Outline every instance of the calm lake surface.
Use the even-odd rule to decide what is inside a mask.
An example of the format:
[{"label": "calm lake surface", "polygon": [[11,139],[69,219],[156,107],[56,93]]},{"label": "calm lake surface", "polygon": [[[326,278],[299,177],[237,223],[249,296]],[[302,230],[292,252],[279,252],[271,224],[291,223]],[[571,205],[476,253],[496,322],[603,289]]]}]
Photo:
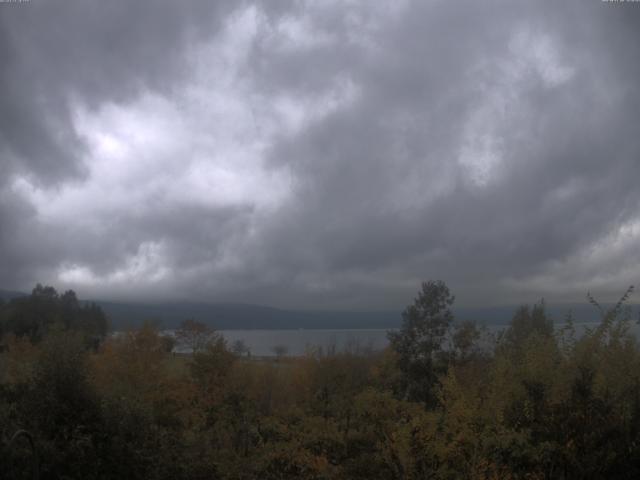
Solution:
[{"label": "calm lake surface", "polygon": [[347,349],[367,349],[380,350],[386,347],[388,343],[386,329],[324,330],[301,329],[297,330],[223,330],[219,331],[227,341],[230,347],[238,340],[242,340],[254,356],[274,356],[274,347],[284,347],[287,355],[304,355],[308,351],[319,347],[324,350],[333,349],[340,351]]},{"label": "calm lake surface", "polygon": [[[230,349],[237,340],[241,340],[247,346],[253,356],[275,356],[275,347],[283,347],[287,355],[303,355],[310,350],[321,348],[325,351],[333,349],[338,352],[347,350],[364,349],[380,350],[388,346],[387,329],[299,329],[297,330],[219,330],[227,341]],[[488,341],[506,327],[505,325],[487,325],[485,335],[485,341]],[[596,322],[575,323],[576,336],[580,336],[587,328],[594,328],[599,324]],[[630,325],[630,331],[640,338],[640,326],[633,321]],[[562,328],[563,324],[557,323],[556,329]],[[178,346],[175,351],[181,351]]]}]

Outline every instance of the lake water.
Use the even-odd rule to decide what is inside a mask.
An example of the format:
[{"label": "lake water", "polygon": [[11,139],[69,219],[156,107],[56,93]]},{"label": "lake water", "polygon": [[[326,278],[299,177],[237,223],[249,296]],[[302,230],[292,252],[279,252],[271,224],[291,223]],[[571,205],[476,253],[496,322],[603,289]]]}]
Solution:
[{"label": "lake water", "polygon": [[219,331],[227,341],[230,347],[238,340],[242,340],[254,356],[275,356],[274,348],[283,347],[287,355],[304,355],[308,350],[320,347],[325,351],[332,349],[339,351],[359,349],[366,349],[381,350],[388,345],[387,329],[324,330],[301,329],[297,330],[223,330]]}]

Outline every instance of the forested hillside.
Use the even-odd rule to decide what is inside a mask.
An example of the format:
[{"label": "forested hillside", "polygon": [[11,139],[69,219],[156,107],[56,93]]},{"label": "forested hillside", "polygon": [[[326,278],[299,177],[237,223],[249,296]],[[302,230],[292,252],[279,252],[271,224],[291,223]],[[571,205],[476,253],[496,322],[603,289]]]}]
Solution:
[{"label": "forested hillside", "polygon": [[[98,306],[83,306],[71,291],[60,295],[53,288],[37,286],[31,295],[1,305],[0,400],[0,478],[31,478],[35,461],[43,479],[448,479],[517,479],[636,478],[640,473],[640,347],[629,331],[632,319],[624,307],[632,288],[611,309],[602,308],[592,296],[588,299],[601,319],[598,326],[577,337],[570,317],[561,332],[554,328],[543,303],[518,308],[504,332],[493,338],[470,322],[456,322],[451,310],[455,299],[443,282],[425,282],[414,301],[402,314],[402,328],[390,335],[390,347],[383,352],[310,350],[306,356],[256,360],[239,350],[234,352],[217,333],[199,322],[184,322],[177,335],[192,347],[191,355],[172,354],[172,344],[149,325],[117,336],[107,337],[103,314]],[[9,443],[14,434],[24,429],[34,440],[38,461],[24,435]]]}]

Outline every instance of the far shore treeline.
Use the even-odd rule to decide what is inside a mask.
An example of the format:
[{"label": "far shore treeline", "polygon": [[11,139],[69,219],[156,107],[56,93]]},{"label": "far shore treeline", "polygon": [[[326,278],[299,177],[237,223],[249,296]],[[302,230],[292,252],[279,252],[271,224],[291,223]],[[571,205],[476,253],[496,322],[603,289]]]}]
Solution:
[{"label": "far shore treeline", "polygon": [[[514,309],[503,331],[494,336],[466,318],[456,318],[455,297],[443,281],[424,281],[413,303],[403,310],[398,328],[388,332],[389,346],[381,352],[354,346],[343,350],[311,349],[303,356],[289,357],[284,350],[271,359],[254,359],[241,344],[231,345],[208,324],[184,318],[176,330],[176,339],[161,335],[156,324],[147,323],[111,336],[107,314],[100,304],[80,301],[72,290],[60,294],[53,287],[37,285],[31,293],[0,300],[0,478],[14,479],[212,479],[552,479],[638,478],[640,474],[640,346],[631,329],[636,317],[627,305],[634,288],[630,287],[615,305],[603,305],[589,294],[586,303],[599,322],[577,334],[574,324],[582,319],[568,315],[560,327],[554,325],[544,302]],[[186,346],[189,354],[175,354],[174,341]]]}]

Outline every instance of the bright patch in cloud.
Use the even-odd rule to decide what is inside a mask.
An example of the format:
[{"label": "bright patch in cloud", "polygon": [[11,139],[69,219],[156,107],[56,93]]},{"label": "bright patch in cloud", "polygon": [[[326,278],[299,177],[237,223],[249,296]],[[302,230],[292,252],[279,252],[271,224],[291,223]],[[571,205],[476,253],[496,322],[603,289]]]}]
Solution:
[{"label": "bright patch in cloud", "polygon": [[68,285],[82,285],[106,287],[116,285],[135,285],[140,283],[151,284],[160,282],[168,278],[171,273],[164,258],[164,249],[162,244],[158,242],[143,242],[139,247],[137,252],[126,259],[125,263],[105,276],[95,275],[90,266],[74,264],[61,266],[57,276],[58,280]]}]

